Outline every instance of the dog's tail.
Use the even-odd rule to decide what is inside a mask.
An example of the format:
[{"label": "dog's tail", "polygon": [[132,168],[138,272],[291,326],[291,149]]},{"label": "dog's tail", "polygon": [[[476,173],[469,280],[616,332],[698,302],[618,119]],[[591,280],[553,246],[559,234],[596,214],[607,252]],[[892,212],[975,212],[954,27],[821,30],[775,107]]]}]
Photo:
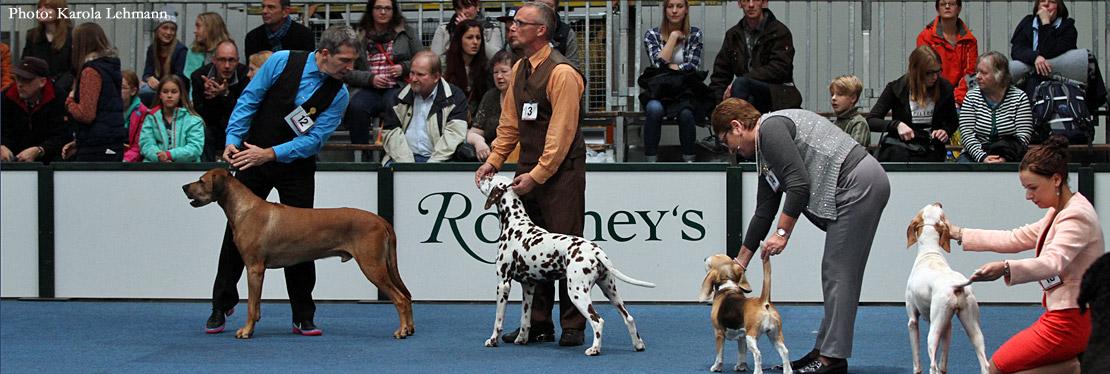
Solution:
[{"label": "dog's tail", "polygon": [[771,288],[771,271],[770,258],[763,260],[763,285],[760,297],[761,303],[765,306],[769,305],[770,300]]},{"label": "dog's tail", "polygon": [[597,258],[605,268],[619,279],[627,283],[638,286],[650,288],[653,288],[657,286],[652,283],[638,280],[630,277],[624,274],[616,268],[606,254],[599,252]]},{"label": "dog's tail", "polygon": [[386,257],[387,267],[389,270],[389,275],[393,282],[403,293],[410,301],[412,299],[410,291],[407,288],[401,278],[398,271],[396,250],[397,244],[397,237],[392,225],[383,219],[387,231],[386,246]]}]

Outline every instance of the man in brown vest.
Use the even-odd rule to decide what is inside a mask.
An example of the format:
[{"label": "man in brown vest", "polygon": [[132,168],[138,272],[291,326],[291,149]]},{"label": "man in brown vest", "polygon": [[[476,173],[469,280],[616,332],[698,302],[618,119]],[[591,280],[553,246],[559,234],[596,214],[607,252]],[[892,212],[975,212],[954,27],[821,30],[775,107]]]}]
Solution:
[{"label": "man in brown vest", "polygon": [[[579,114],[584,85],[583,78],[568,59],[551,47],[550,41],[558,20],[553,9],[541,3],[525,3],[514,16],[511,32],[515,33],[514,47],[522,48],[527,56],[514,66],[511,81],[503,100],[500,121],[490,155],[476,173],[476,184],[485,176],[497,173],[507,157],[519,143],[520,149],[519,162],[512,189],[520,196],[531,219],[538,225],[554,233],[582,236],[585,210],[585,145],[579,126]],[[530,341],[554,342],[554,329],[551,312],[554,301],[554,283],[537,285],[533,299]],[[559,344],[563,346],[583,345],[584,317],[577,311],[567,294],[565,280],[560,280],[559,286],[562,335]],[[519,330],[502,336],[506,342],[514,342]]]}]

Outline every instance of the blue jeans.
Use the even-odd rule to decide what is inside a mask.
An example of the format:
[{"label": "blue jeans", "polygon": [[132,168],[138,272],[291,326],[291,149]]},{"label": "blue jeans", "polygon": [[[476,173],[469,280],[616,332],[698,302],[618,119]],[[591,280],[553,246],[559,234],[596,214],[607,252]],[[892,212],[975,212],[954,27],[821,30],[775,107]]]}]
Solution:
[{"label": "blue jeans", "polygon": [[[414,154],[414,163],[427,163],[427,161],[431,158],[422,155],[416,154]],[[394,164],[394,160],[390,160],[383,166],[385,167],[389,167],[393,165]]]},{"label": "blue jeans", "polygon": [[[657,100],[652,100],[647,103],[645,110],[646,118],[643,129],[644,147],[644,153],[648,156],[653,156],[657,155],[658,147],[660,141],[662,124],[665,113],[665,109],[661,102]],[[695,119],[693,113],[688,107],[680,111],[677,117],[679,128],[679,135],[682,152],[683,155],[696,155],[695,144],[696,130]]]},{"label": "blue jeans", "polygon": [[393,100],[401,88],[396,87],[387,89],[381,89],[371,87],[361,89],[351,97],[344,120],[347,126],[352,144],[370,144],[370,128],[372,119],[378,117],[392,106]]},{"label": "blue jeans", "polygon": [[766,113],[770,112],[772,108],[772,104],[770,88],[767,83],[760,81],[743,77],[738,77],[732,82],[731,97],[743,99],[751,104],[762,113]]}]

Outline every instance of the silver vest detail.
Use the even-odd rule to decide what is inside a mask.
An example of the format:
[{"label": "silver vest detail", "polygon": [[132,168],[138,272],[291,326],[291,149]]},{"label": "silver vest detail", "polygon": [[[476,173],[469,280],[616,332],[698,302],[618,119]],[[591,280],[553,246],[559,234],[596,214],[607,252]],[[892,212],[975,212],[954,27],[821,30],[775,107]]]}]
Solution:
[{"label": "silver vest detail", "polygon": [[[760,121],[775,116],[782,116],[791,120],[796,126],[795,144],[802,158],[810,184],[810,195],[806,210],[818,217],[834,221],[837,217],[836,196],[837,183],[842,164],[854,146],[858,144],[851,137],[820,115],[809,111],[797,109],[787,109],[761,115]],[[757,141],[757,165],[762,174],[770,171],[762,154]]]}]

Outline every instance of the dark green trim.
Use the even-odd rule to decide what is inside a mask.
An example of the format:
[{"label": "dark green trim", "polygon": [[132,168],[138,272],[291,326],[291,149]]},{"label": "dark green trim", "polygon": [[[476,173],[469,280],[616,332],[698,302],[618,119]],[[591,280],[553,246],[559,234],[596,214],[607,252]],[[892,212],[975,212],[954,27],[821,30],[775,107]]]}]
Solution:
[{"label": "dark green trim", "polygon": [[39,298],[55,298],[55,232],[54,209],[55,205],[53,169],[42,165],[38,169],[38,274]]},{"label": "dark green trim", "polygon": [[58,171],[197,171],[201,172],[216,168],[228,168],[229,164],[223,163],[133,163],[111,162],[91,162],[87,163],[81,162],[72,162],[64,163],[53,163],[49,166]]},{"label": "dark green trim", "polygon": [[[659,172],[663,171],[670,172],[692,172],[723,171],[728,167],[728,163],[587,163],[586,172],[638,172],[642,171]],[[426,163],[422,164],[410,163],[398,163],[391,166],[394,170],[401,172],[418,171],[475,171],[482,165],[478,163]],[[500,171],[515,171],[517,164],[505,164]]]},{"label": "dark green trim", "polygon": [[36,171],[43,167],[43,164],[35,162],[36,163],[10,163],[6,162],[4,163],[0,163],[0,170],[5,171]]},{"label": "dark green trim", "polygon": [[[392,225],[394,221],[394,170],[391,168],[376,168],[377,164],[374,164],[377,171],[378,190],[377,203],[377,214],[382,217]],[[386,300],[390,299],[380,288],[377,293],[377,300],[381,301]]]},{"label": "dark green trim", "polygon": [[326,171],[330,172],[337,171],[361,171],[376,172],[382,169],[380,164],[372,162],[363,163],[353,162],[347,163],[317,163],[317,171]]},{"label": "dark green trim", "polygon": [[736,257],[739,253],[743,240],[743,224],[742,215],[743,211],[742,192],[742,167],[728,167],[726,173],[726,253],[731,257]]},{"label": "dark green trim", "polygon": [[1095,180],[1094,169],[1090,167],[1080,167],[1078,170],[1078,183],[1077,181],[1078,192],[1088,199],[1092,205],[1094,205],[1096,196],[1095,191]]}]

